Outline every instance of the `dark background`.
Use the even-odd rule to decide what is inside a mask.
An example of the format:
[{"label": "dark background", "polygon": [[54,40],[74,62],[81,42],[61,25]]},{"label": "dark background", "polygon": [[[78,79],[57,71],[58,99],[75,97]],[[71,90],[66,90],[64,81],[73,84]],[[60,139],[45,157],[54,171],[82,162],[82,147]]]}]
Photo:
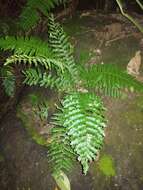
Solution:
[{"label": "dark background", "polygon": [[[82,10],[95,9],[99,11],[109,12],[113,12],[118,11],[118,7],[116,1],[114,0],[77,0],[69,0],[70,6],[74,6],[75,3],[77,5],[75,10]],[[26,0],[0,0],[0,17],[7,17],[5,16],[15,17],[19,16],[20,13],[22,8],[26,3]],[[123,6],[125,10],[132,12],[130,11],[141,13],[143,12],[139,7],[135,0],[121,0],[123,1]],[[143,2],[143,0],[139,0],[142,2]]]}]

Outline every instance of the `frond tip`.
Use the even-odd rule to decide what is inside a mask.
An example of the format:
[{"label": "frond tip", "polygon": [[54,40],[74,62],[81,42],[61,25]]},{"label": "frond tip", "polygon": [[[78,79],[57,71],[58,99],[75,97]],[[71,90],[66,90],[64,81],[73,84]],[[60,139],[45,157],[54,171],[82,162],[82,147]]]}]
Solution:
[{"label": "frond tip", "polygon": [[78,77],[78,71],[73,55],[73,48],[70,43],[66,34],[63,29],[59,24],[55,22],[53,15],[52,14],[49,18],[49,46],[51,47],[54,57],[59,60],[63,62],[65,66],[67,72],[70,77],[70,81],[76,82]]},{"label": "frond tip", "polygon": [[61,112],[55,116],[55,124],[59,125],[64,126],[67,132],[66,134],[69,138],[70,140],[70,144],[77,155],[77,159],[80,161],[83,167],[83,172],[86,174],[88,170],[89,166],[89,162],[90,162],[96,158],[97,154],[103,143],[104,133],[104,128],[106,125],[106,121],[103,114],[104,110],[105,110],[100,99],[94,95],[92,94],[84,93],[86,94],[78,93],[72,93],[74,94],[67,95],[63,101],[62,100],[62,105]]},{"label": "frond tip", "polygon": [[63,127],[59,126],[57,127],[53,127],[53,129],[51,131],[51,141],[49,146],[48,157],[49,162],[51,166],[52,173],[55,175],[55,174],[60,175],[58,174],[62,171],[69,171],[73,166],[75,159],[75,155],[70,145],[69,139],[67,138],[66,137],[66,129]]},{"label": "frond tip", "polygon": [[45,1],[41,0],[27,0],[26,6],[24,7],[20,16],[20,20],[19,23],[21,28],[25,31],[29,30],[30,29],[35,26],[38,22],[40,18],[40,15],[44,15],[46,18],[48,15],[49,11],[55,7],[55,6],[61,4],[59,3],[63,3],[67,1],[68,0],[43,0]]}]

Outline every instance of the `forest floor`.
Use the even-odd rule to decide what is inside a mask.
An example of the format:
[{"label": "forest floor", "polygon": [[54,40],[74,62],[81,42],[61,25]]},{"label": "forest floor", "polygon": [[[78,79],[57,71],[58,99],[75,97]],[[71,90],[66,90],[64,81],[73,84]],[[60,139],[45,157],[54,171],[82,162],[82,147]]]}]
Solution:
[{"label": "forest floor", "polygon": [[[89,172],[85,177],[82,173],[80,167],[77,163],[77,167],[68,175],[71,182],[71,190],[143,190],[143,166],[142,162],[143,154],[143,94],[128,93],[123,99],[117,99],[105,97],[102,97],[107,109],[106,114],[108,121],[108,126],[106,130],[105,142],[98,161],[91,164]],[[26,127],[36,127],[36,122],[40,123],[36,116],[33,121],[33,105],[34,97],[44,98],[52,105],[57,102],[57,98],[55,92],[36,88],[27,88],[21,95],[18,105],[11,111],[1,119],[0,128],[0,190],[54,190],[56,186],[50,174],[47,158],[47,151],[46,147],[41,146],[42,142],[39,138],[39,144],[35,143],[28,132]],[[123,69],[126,70],[127,65],[130,60],[140,48],[139,44],[142,36],[128,21],[114,15],[107,15],[97,14],[93,12],[84,12],[78,14],[70,20],[68,19],[63,21],[64,29],[70,36],[71,41],[75,48],[75,55],[77,64],[84,64],[88,66],[90,64],[112,63],[117,65]],[[143,72],[143,65],[140,68],[140,75],[142,78]],[[32,134],[36,131],[31,130]]]}]

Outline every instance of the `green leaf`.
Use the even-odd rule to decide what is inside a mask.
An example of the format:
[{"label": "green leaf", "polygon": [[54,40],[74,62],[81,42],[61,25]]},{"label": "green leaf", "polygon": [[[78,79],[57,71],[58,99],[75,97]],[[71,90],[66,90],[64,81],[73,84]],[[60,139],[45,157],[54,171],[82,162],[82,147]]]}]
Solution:
[{"label": "green leaf", "polygon": [[47,17],[50,10],[53,9],[53,8],[61,3],[63,3],[67,0],[43,0],[45,1],[41,0],[27,0],[27,2],[22,11],[21,16],[20,14],[20,19],[19,24],[21,28],[25,31],[27,31],[32,28],[35,27],[38,22],[40,18],[40,13],[41,13],[45,16]]},{"label": "green leaf", "polygon": [[15,88],[15,77],[13,73],[13,69],[10,67],[9,66],[1,68],[0,73],[2,77],[2,84],[4,87],[5,92],[8,96],[12,97],[14,96]]},{"label": "green leaf", "polygon": [[43,42],[42,40],[37,37],[29,37],[31,38],[25,37],[19,37],[7,36],[4,38],[0,38],[0,49],[6,50],[10,50],[14,51],[15,54],[20,55],[18,54],[23,55],[23,54],[25,55],[34,56],[51,57],[52,55],[51,50],[48,46],[47,42]]},{"label": "green leaf", "polygon": [[104,128],[106,125],[106,121],[104,117],[103,113],[105,109],[102,104],[101,100],[99,98],[92,94],[86,93],[85,94],[79,93],[72,93],[74,94],[67,95],[62,102],[62,108],[61,112],[54,117],[55,124],[65,127],[66,133],[70,141],[70,144],[77,155],[78,160],[80,161],[83,167],[83,171],[86,175],[89,167],[89,163],[96,158],[97,154],[103,143],[104,136]]},{"label": "green leaf", "polygon": [[49,18],[49,32],[50,30],[49,37],[49,43],[53,53],[54,57],[59,60],[64,64],[64,69],[65,67],[64,73],[62,73],[62,78],[63,76],[64,81],[67,81],[67,83],[72,83],[70,84],[71,86],[74,85],[78,80],[78,70],[74,60],[73,53],[73,48],[69,42],[67,36],[63,30],[63,28],[57,23],[55,23],[53,15],[52,14]]},{"label": "green leaf", "polygon": [[108,95],[114,97],[119,97],[123,94],[125,89],[128,89],[129,91],[133,88],[134,90],[139,92],[143,92],[143,84],[135,79],[135,78],[123,71],[121,69],[114,65],[108,64],[100,64],[96,65],[93,65],[92,67],[85,69],[87,68],[82,68],[80,74],[83,82],[83,86],[84,84],[86,88],[90,89],[94,89],[106,95]]},{"label": "green leaf", "polygon": [[54,175],[58,175],[62,172],[60,171],[67,171],[71,170],[75,161],[75,155],[70,145],[69,139],[65,136],[66,132],[65,128],[64,128],[60,126],[56,127],[53,127],[51,130],[51,138],[48,151],[48,157],[49,163],[51,167],[52,172]]}]

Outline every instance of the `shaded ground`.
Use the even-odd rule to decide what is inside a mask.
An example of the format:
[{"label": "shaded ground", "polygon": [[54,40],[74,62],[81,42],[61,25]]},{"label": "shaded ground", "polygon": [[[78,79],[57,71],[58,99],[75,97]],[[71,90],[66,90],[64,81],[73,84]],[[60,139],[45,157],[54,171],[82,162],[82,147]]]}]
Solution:
[{"label": "shaded ground", "polygon": [[[82,175],[79,165],[68,175],[71,181],[72,190],[76,190],[80,189],[85,190],[143,190],[143,166],[142,162],[143,154],[143,95],[128,94],[128,97],[122,100],[117,100],[109,98],[104,98],[104,101],[107,108],[108,127],[106,131],[105,143],[100,155],[99,161],[92,163],[87,176]],[[22,122],[16,116],[16,112],[14,111],[3,117],[0,126],[0,189],[5,190],[54,190],[55,184],[50,174],[47,161],[47,152],[46,148],[36,144],[24,128]],[[95,29],[102,26],[103,23],[107,24],[114,21],[106,19],[102,20],[100,16],[95,19],[93,15],[90,17],[74,18],[64,26],[68,33],[72,36],[71,41],[76,47],[76,60],[82,64],[85,64],[92,59],[91,64],[97,62],[97,64],[101,62],[118,64],[124,69],[130,59],[139,48],[140,35],[132,36],[114,42],[107,46],[105,44],[105,40],[101,45],[99,40],[95,34]],[[96,49],[100,49],[101,53],[98,57]],[[47,91],[44,95],[52,98],[54,96],[48,96],[49,92]],[[21,98],[21,102],[26,100]]]}]

